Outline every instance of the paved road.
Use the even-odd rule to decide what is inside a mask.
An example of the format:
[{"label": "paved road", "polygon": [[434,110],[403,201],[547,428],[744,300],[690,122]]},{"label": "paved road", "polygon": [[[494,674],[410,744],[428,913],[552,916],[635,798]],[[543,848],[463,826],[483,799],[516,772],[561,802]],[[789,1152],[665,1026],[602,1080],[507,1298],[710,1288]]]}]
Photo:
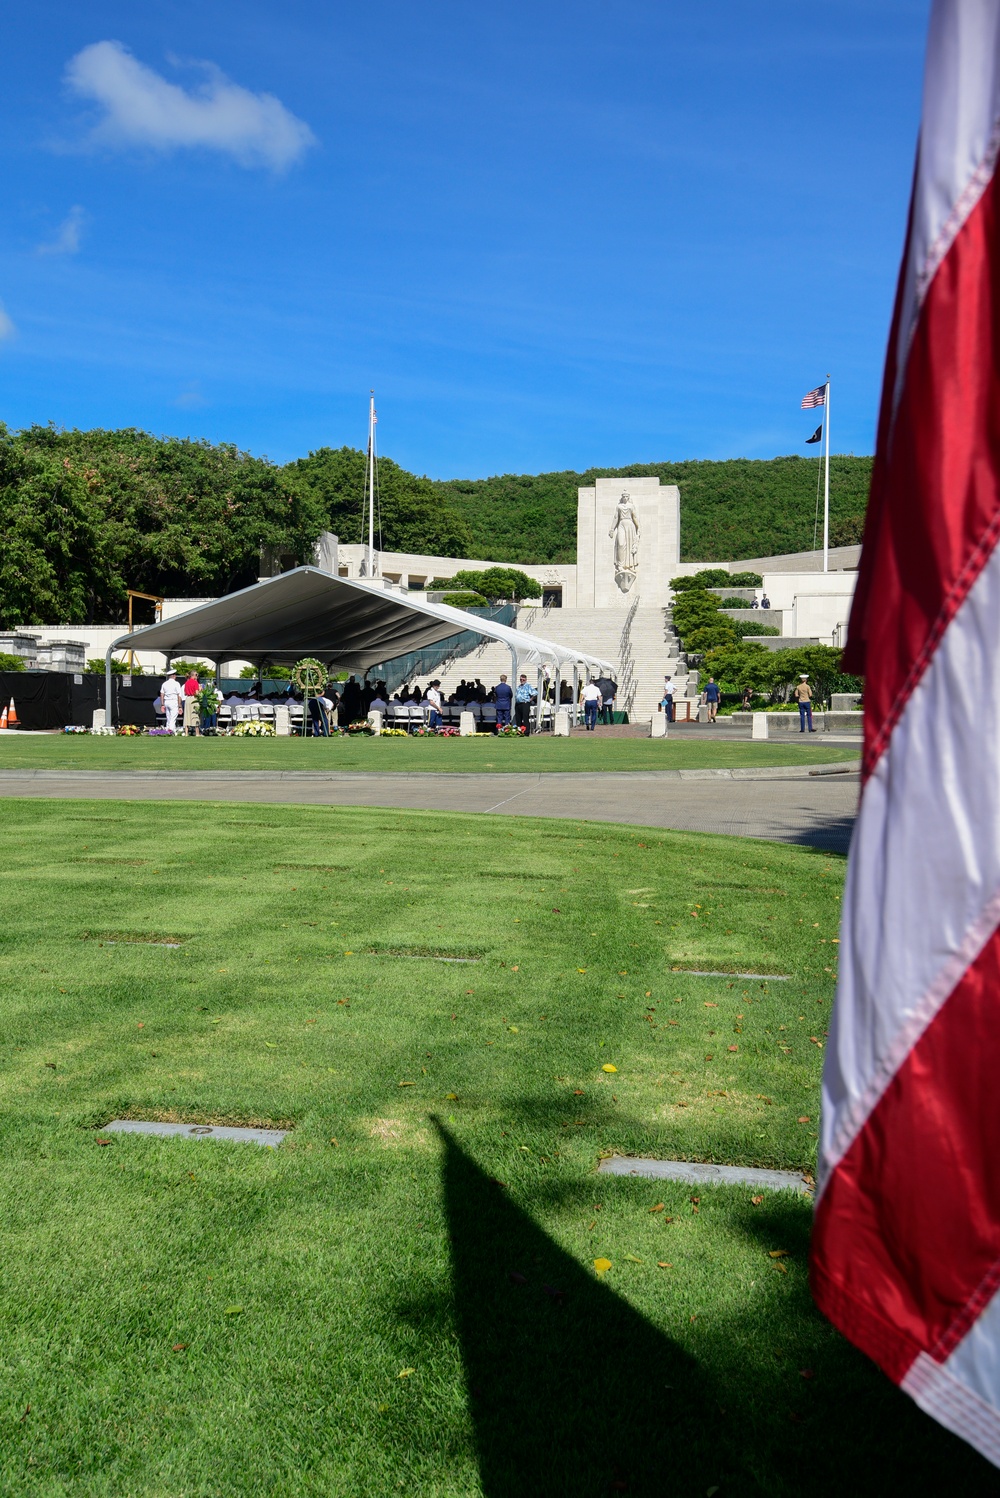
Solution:
[{"label": "paved road", "polygon": [[0,797],[21,797],[317,804],[488,813],[497,815],[584,819],[747,836],[805,844],[840,853],[847,849],[858,793],[857,772],[815,775],[801,768],[776,768],[753,771],[696,771],[505,774],[224,773],[0,771]]}]

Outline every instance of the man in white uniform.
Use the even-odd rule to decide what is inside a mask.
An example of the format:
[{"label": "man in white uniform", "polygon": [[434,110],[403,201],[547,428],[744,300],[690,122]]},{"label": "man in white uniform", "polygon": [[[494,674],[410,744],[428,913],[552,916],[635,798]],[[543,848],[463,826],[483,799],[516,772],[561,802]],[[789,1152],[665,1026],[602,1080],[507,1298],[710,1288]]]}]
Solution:
[{"label": "man in white uniform", "polygon": [[166,728],[171,731],[175,731],[178,713],[182,698],[182,689],[176,678],[176,670],[170,669],[167,673],[161,687],[160,693],[166,717]]}]

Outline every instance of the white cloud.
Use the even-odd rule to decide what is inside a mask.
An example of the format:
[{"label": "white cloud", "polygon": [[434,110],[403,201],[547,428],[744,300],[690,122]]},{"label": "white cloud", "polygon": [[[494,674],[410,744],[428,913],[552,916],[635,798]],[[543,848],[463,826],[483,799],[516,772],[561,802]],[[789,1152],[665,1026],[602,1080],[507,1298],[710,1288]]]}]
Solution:
[{"label": "white cloud", "polygon": [[13,338],[16,334],[16,327],[0,302],[0,342]]},{"label": "white cloud", "polygon": [[86,218],[85,210],[79,205],[74,205],[60,226],[53,240],[37,246],[37,253],[41,255],[52,255],[75,254],[79,251],[82,233]]},{"label": "white cloud", "polygon": [[140,145],[166,150],[182,147],[204,147],[228,153],[244,166],[267,166],[279,171],[290,166],[316,141],[310,129],[271,94],[256,94],[230,81],[213,64],[201,64],[208,74],[203,84],[189,92],[138,61],[120,42],[105,40],[86,47],[69,61],[66,77],[75,93],[104,107],[105,115],[90,134],[89,143],[116,146]]}]

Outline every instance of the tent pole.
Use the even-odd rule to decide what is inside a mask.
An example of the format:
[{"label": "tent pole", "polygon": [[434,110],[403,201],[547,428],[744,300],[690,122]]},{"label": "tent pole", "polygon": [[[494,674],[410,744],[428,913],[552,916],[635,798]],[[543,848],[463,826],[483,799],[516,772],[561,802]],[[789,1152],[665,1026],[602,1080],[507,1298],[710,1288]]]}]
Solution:
[{"label": "tent pole", "polygon": [[571,711],[571,720],[573,728],[577,727],[578,719],[577,715],[579,696],[579,663],[574,660],[573,669],[573,703]]}]

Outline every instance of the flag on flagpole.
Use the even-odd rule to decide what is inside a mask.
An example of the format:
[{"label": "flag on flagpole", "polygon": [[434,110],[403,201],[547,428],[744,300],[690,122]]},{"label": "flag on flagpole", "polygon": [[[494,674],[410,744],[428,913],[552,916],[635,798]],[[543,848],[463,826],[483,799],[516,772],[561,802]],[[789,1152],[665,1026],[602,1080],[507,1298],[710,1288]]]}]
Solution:
[{"label": "flag on flagpole", "polygon": [[825,1062],[811,1284],[820,1309],[927,1412],[1000,1467],[1000,759],[1000,178],[997,172],[1000,108],[1000,3],[996,0],[934,0],[931,13],[916,174],[886,364],[870,499],[844,669],[865,674],[865,732],[861,793],[844,894],[840,973]]},{"label": "flag on flagpole", "polygon": [[826,402],[826,385],[821,385],[807,393],[802,399],[800,409],[809,409],[824,406]]},{"label": "flag on flagpole", "polygon": [[804,440],[807,446],[821,441],[823,428],[821,424],[810,437]]}]

